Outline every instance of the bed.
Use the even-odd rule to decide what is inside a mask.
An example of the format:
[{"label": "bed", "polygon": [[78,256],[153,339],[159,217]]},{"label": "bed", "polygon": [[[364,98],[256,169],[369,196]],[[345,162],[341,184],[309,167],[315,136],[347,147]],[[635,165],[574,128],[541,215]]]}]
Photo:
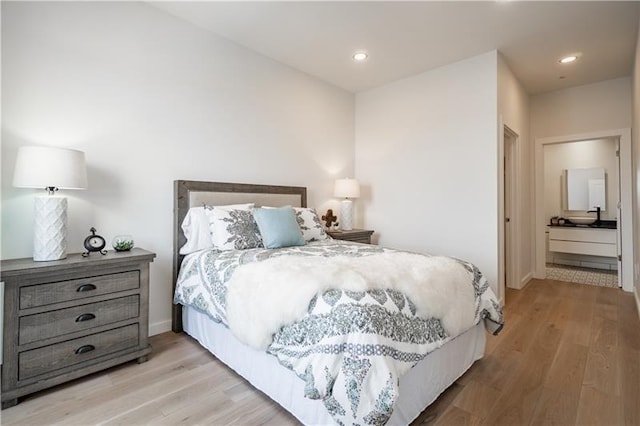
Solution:
[{"label": "bed", "polygon": [[[414,419],[477,360],[483,356],[487,323],[494,333],[502,327],[502,313],[485,280],[473,265],[457,260],[438,259],[438,262],[461,263],[457,270],[464,271],[481,285],[474,284],[475,322],[454,335],[449,333],[466,314],[449,315],[428,324],[420,318],[420,326],[427,324],[427,333],[443,334],[421,343],[419,352],[403,351],[378,345],[368,353],[370,333],[351,334],[348,341],[336,340],[337,336],[321,336],[312,342],[317,330],[309,327],[307,320],[313,309],[323,313],[314,317],[328,318],[327,309],[333,312],[346,300],[358,308],[379,303],[397,310],[392,318],[415,315],[423,311],[419,293],[403,299],[399,292],[386,288],[361,290],[348,283],[332,290],[310,279],[308,296],[301,296],[305,284],[286,287],[292,276],[288,268],[298,267],[311,277],[319,270],[331,269],[336,275],[326,279],[331,283],[348,281],[351,273],[347,268],[362,268],[358,276],[383,273],[374,269],[384,258],[396,265],[414,261],[416,254],[406,254],[363,244],[326,240],[309,242],[303,246],[269,250],[256,248],[240,251],[199,250],[185,257],[179,250],[188,242],[181,226],[192,207],[238,205],[307,207],[306,188],[302,187],[237,184],[179,180],[174,182],[174,302],[172,314],[172,331],[187,333],[220,360],[307,425],[349,424],[406,425]],[[311,300],[303,313],[295,313],[296,322],[281,318],[282,312],[273,313],[272,303],[262,303],[281,291],[290,299]],[[334,355],[315,353],[321,339],[352,355],[340,355],[341,365],[335,365]],[[230,290],[220,297],[213,289],[223,280]],[[396,368],[385,364],[390,357],[403,365],[396,377]],[[276,292],[262,282],[285,283]],[[258,313],[269,319],[251,322]],[[209,271],[211,263],[218,266],[214,273]],[[383,357],[374,352],[384,347]],[[205,282],[194,293],[197,282]],[[353,346],[362,352],[349,352]],[[408,360],[407,354],[417,357]]]}]

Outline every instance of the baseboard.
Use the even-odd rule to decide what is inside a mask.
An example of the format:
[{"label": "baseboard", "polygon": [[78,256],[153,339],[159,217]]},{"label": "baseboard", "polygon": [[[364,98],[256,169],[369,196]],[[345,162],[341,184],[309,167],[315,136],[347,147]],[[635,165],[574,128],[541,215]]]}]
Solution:
[{"label": "baseboard", "polygon": [[525,287],[533,278],[533,276],[531,272],[529,272],[521,279],[520,286],[521,289]]},{"label": "baseboard", "polygon": [[640,319],[640,287],[636,287],[636,288],[634,293],[635,297],[637,312]]},{"label": "baseboard", "polygon": [[162,321],[154,323],[149,325],[149,336],[151,336],[163,333],[171,330],[171,320],[164,320],[166,321]]},{"label": "baseboard", "polygon": [[[520,290],[524,288],[532,278],[532,273],[530,272],[526,275],[519,281],[521,282],[517,282],[517,286],[509,286],[507,287],[513,289],[517,290]],[[499,301],[504,305],[504,298]]]}]

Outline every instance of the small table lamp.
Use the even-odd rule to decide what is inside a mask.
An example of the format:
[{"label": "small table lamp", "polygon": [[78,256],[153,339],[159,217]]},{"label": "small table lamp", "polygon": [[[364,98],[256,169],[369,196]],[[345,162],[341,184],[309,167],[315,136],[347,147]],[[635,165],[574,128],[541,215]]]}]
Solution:
[{"label": "small table lamp", "polygon": [[47,147],[28,146],[19,148],[16,163],[13,180],[13,186],[20,188],[43,188],[48,191],[48,195],[35,197],[34,238],[33,261],[52,261],[66,258],[67,216],[67,198],[54,195],[58,189],[87,189],[87,178],[84,152],[75,150]]},{"label": "small table lamp", "polygon": [[344,198],[341,203],[341,218],[339,218],[340,226],[341,230],[353,230],[353,203],[352,199],[360,197],[360,187],[358,181],[355,179],[346,178],[344,179],[339,179],[335,181],[334,196],[340,198]]}]

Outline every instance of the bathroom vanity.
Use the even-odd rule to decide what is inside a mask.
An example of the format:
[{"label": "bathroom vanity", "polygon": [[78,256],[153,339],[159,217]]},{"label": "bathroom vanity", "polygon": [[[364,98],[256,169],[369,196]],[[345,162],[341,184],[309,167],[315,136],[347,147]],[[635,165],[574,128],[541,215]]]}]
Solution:
[{"label": "bathroom vanity", "polygon": [[549,251],[586,255],[608,257],[617,257],[618,253],[617,246],[617,230],[598,227],[589,227],[549,226]]}]

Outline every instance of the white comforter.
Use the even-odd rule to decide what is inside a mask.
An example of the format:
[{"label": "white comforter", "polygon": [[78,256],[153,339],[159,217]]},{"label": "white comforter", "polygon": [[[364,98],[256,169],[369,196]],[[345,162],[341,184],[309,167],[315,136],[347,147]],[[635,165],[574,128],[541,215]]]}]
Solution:
[{"label": "white comforter", "polygon": [[305,395],[310,398],[321,399],[338,424],[384,424],[391,414],[398,395],[398,379],[428,353],[470,328],[483,318],[502,323],[500,307],[487,282],[474,265],[454,259],[427,256],[379,248],[374,246],[328,241],[301,247],[273,250],[260,249],[228,252],[203,251],[184,259],[174,301],[194,306],[230,328],[239,339],[253,347],[266,349],[306,382]]}]

